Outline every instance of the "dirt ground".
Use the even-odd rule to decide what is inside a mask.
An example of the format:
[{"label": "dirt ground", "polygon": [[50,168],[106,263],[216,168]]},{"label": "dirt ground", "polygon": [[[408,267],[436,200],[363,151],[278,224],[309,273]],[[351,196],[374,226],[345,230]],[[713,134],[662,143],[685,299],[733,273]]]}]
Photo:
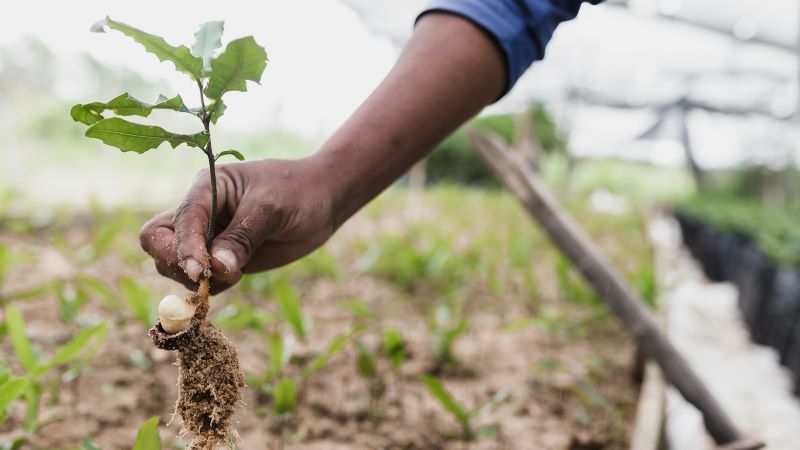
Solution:
[{"label": "dirt ground", "polygon": [[[409,359],[397,377],[384,368],[385,394],[376,404],[370,401],[368,383],[356,374],[353,346],[332,358],[326,368],[307,379],[300,388],[298,415],[285,422],[268,415],[269,399],[250,386],[245,391],[245,406],[238,411],[235,426],[241,438],[237,445],[240,449],[277,449],[282,434],[286,449],[302,450],[369,449],[626,449],[639,386],[632,380],[633,347],[612,319],[593,327],[586,336],[566,340],[540,326],[510,328],[508,324],[528,315],[522,303],[495,297],[482,283],[470,284],[464,291],[471,327],[455,346],[462,365],[440,375],[441,382],[464,404],[475,407],[504,389],[509,396],[476,425],[476,429],[491,428],[491,436],[466,443],[457,438],[458,425],[430,395],[418,378],[433,367],[431,334],[415,303],[428,301],[421,293],[410,293],[378,276],[346,270],[357,261],[342,261],[346,274],[338,279],[319,277],[293,282],[302,300],[303,310],[314,319],[308,342],[297,344],[296,361],[321,353],[331,338],[353,325],[353,316],[338,305],[342,300],[356,297],[384,316],[384,326],[398,329],[407,340]],[[160,416],[163,448],[182,448],[189,438],[179,437],[180,419],[171,420],[176,395],[174,355],[152,348],[145,328],[138,322],[125,319],[127,311],[111,311],[100,302],[89,302],[79,315],[83,320],[112,319],[114,324],[91,367],[75,379],[63,381],[59,398],[45,394],[41,417],[51,421],[23,448],[38,449],[74,448],[87,433],[103,449],[130,449],[139,425],[150,416]],[[33,250],[38,255],[33,263],[10,270],[6,288],[10,290],[30,286],[46,278],[69,279],[79,273],[94,275],[114,287],[121,277],[132,276],[160,295],[182,292],[182,288],[160,277],[145,258],[134,268],[113,250],[87,267],[77,267],[43,235],[26,236],[0,232],[0,241],[13,249]],[[15,302],[27,321],[32,342],[46,350],[69,339],[77,327],[59,320],[53,294]],[[262,373],[268,364],[266,344],[256,332],[246,330],[227,334],[237,348],[245,374]],[[540,280],[543,309],[549,305],[568,317],[586,314],[582,307],[559,301],[553,280]],[[368,214],[362,226],[355,225],[329,243],[334,249],[349,246],[354,236],[369,235]],[[18,434],[24,409],[20,403],[0,430],[0,442]],[[218,311],[242,296],[233,291],[212,299],[212,309]],[[81,242],[87,232],[79,227],[65,233],[70,242]],[[7,341],[0,344],[0,357],[13,361],[13,353]],[[134,363],[133,355],[141,355],[153,365],[147,370]],[[367,330],[363,339],[368,343],[379,340]],[[135,248],[135,235],[123,237]]]}]

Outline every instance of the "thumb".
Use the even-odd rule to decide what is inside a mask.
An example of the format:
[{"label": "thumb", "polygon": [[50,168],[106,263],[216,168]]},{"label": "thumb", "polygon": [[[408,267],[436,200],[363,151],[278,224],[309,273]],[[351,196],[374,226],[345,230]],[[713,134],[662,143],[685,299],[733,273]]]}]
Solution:
[{"label": "thumb", "polygon": [[[225,267],[225,274],[233,274],[241,272],[242,268],[249,262],[255,252],[264,242],[269,233],[269,218],[267,214],[262,213],[264,208],[254,208],[240,207],[237,211],[227,227],[214,239],[211,249],[211,255]],[[212,264],[212,270],[216,268],[216,264]]]},{"label": "thumb", "polygon": [[189,277],[194,281],[198,281],[199,277],[209,265],[205,239],[207,225],[210,217],[211,203],[208,193],[210,183],[201,176],[198,176],[197,180],[190,189],[181,203],[176,210],[173,220],[179,263]]}]

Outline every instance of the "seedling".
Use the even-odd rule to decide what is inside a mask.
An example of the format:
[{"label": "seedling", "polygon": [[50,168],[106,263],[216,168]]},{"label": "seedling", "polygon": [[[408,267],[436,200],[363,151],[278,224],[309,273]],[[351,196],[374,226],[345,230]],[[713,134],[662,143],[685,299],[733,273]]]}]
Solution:
[{"label": "seedling", "polygon": [[13,291],[8,291],[4,289],[4,282],[6,281],[8,272],[12,267],[20,263],[24,263],[30,259],[30,254],[15,252],[0,243],[0,305],[12,300],[19,300],[37,297],[46,292],[50,286],[46,283],[26,289]]},{"label": "seedling", "polygon": [[442,303],[436,306],[434,313],[433,318],[430,322],[430,328],[435,340],[434,346],[435,366],[432,373],[440,373],[450,366],[456,365],[460,362],[454,352],[455,343],[460,336],[467,331],[469,325],[466,317],[461,317],[461,312],[455,308],[446,303]]},{"label": "seedling", "polygon": [[161,440],[158,431],[158,425],[159,421],[158,417],[152,417],[142,424],[138,430],[135,442],[132,450],[161,450]]},{"label": "seedling", "polygon": [[406,344],[402,335],[396,329],[387,329],[383,334],[383,353],[390,365],[392,372],[399,373],[402,365],[407,359]]},{"label": "seedling", "polygon": [[310,326],[310,317],[303,314],[298,296],[294,289],[285,280],[279,280],[273,287],[273,293],[275,300],[284,319],[290,326],[298,338],[302,341],[306,340]]},{"label": "seedling", "polygon": [[[26,333],[26,325],[20,310],[9,305],[6,309],[6,327],[17,359],[25,374],[25,378],[6,379],[0,386],[3,395],[0,395],[0,416],[8,403],[21,394],[24,398],[26,405],[26,412],[21,435],[13,441],[22,445],[38,430],[48,423],[39,421],[39,410],[41,397],[45,386],[44,378],[57,367],[78,365],[92,358],[105,338],[106,324],[102,323],[83,329],[68,342],[58,347],[52,357],[46,360],[35,350]],[[47,421],[61,420],[60,416]],[[9,377],[7,373],[0,378]],[[56,381],[55,389],[59,387]],[[13,383],[7,387],[6,383]]]},{"label": "seedling", "polygon": [[[210,248],[215,232],[217,209],[216,161],[227,154],[242,161],[243,157],[236,149],[215,153],[212,148],[211,125],[216,124],[226,109],[222,96],[230,91],[247,91],[247,81],[259,82],[266,66],[267,54],[250,36],[231,41],[221,53],[215,55],[220,47],[224,25],[222,21],[209,22],[201,26],[191,49],[184,45],[174,46],[158,37],[107,17],[92,26],[92,31],[103,32],[108,29],[119,31],[137,42],[163,62],[172,62],[178,72],[188,75],[199,91],[199,107],[187,107],[180,95],[171,97],[161,96],[153,103],[143,102],[126,92],[106,102],[96,102],[74,105],[70,111],[73,120],[89,125],[85,136],[98,139],[124,152],[144,153],[167,143],[173,148],[183,145],[201,150],[208,160],[211,211],[206,230],[206,247]],[[202,275],[198,292],[188,294],[177,302],[170,296],[161,309],[163,319],[150,330],[150,335],[156,347],[178,351],[179,389],[176,410],[182,417],[185,429],[195,434],[191,449],[210,449],[227,442],[232,435],[231,420],[235,407],[241,402],[244,380],[235,350],[222,333],[207,320],[210,270]],[[200,121],[203,129],[191,134],[173,133],[159,126],[143,124],[105,115],[149,117],[156,109],[195,115]]]},{"label": "seedling", "polygon": [[504,389],[497,392],[488,400],[473,410],[469,410],[455,399],[449,391],[434,377],[424,374],[421,378],[427,387],[429,392],[440,404],[444,409],[454,417],[461,427],[461,439],[466,441],[475,439],[475,437],[488,436],[496,434],[496,430],[489,427],[479,430],[476,435],[474,428],[474,423],[482,419],[490,414],[503,402],[509,397],[510,392]]},{"label": "seedling", "polygon": [[378,359],[376,353],[359,338],[354,339],[356,355],[356,364],[357,374],[363,378],[368,384],[368,388],[370,407],[370,411],[373,417],[379,417],[379,408],[380,402],[386,390],[386,386],[378,368]]}]

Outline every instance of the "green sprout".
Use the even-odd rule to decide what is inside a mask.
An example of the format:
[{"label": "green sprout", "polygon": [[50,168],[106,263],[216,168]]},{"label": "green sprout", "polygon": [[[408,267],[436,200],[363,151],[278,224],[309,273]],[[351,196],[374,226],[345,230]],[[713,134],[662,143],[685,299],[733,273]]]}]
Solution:
[{"label": "green sprout", "polygon": [[476,408],[471,410],[466,407],[457,401],[453,395],[445,388],[437,378],[429,375],[422,375],[421,378],[425,384],[430,394],[439,402],[442,407],[455,418],[461,428],[461,433],[460,438],[465,441],[472,440],[478,437],[490,437],[496,434],[497,430],[492,427],[487,427],[480,430],[476,433],[473,425],[490,414],[502,403],[510,396],[510,392],[504,389],[497,392],[488,400]]}]

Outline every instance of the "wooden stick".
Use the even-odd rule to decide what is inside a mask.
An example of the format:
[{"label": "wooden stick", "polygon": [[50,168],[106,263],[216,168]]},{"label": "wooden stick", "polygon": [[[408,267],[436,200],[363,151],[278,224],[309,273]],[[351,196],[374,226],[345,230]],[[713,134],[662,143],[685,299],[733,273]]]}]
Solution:
[{"label": "wooden stick", "polygon": [[621,321],[643,351],[658,364],[667,381],[677,388],[684,398],[702,413],[707,430],[718,445],[729,444],[742,441],[742,435],[686,361],[679,353],[659,327],[652,311],[648,309],[639,295],[622,277],[592,242],[588,236],[560,205],[546,186],[532,171],[518,154],[509,150],[503,141],[495,135],[481,134],[471,131],[470,137],[478,152],[504,184],[519,200],[531,216],[535,218],[558,248],[566,255]]}]

